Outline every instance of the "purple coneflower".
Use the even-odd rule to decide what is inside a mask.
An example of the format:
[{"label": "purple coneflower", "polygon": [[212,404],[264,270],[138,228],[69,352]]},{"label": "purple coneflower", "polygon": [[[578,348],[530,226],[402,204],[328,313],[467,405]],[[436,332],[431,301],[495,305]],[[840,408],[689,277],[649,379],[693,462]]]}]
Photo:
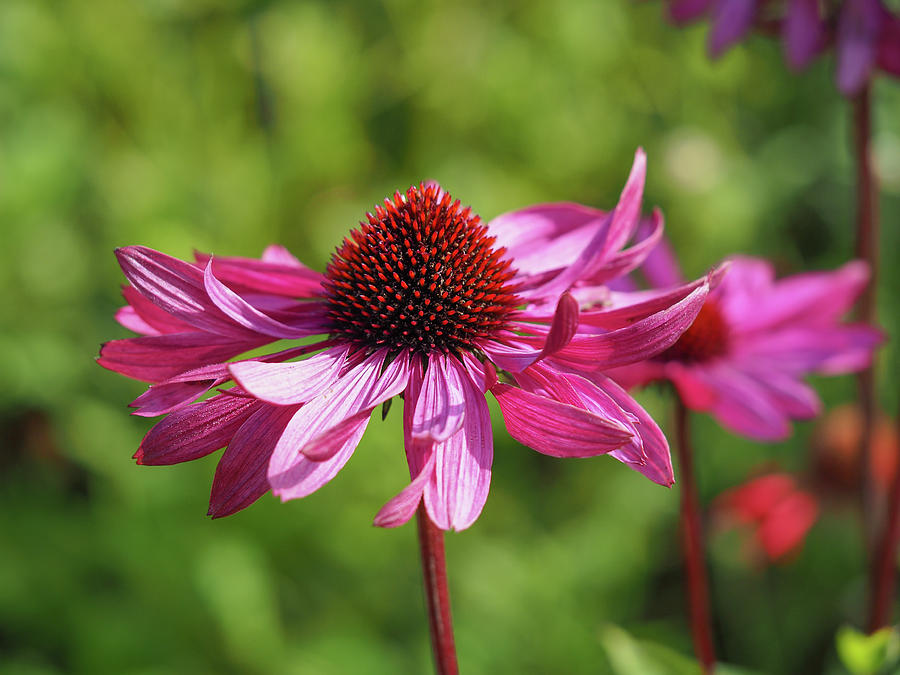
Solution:
[{"label": "purple coneflower", "polygon": [[873,69],[878,68],[900,78],[900,18],[880,0],[845,0],[841,2],[823,3],[818,0],[784,0],[777,2],[770,0],[669,0],[669,14],[676,23],[683,24],[708,14],[712,23],[708,43],[710,55],[716,57],[747,36],[754,26],[780,32],[787,62],[795,71],[804,68],[832,43],[835,47],[837,63],[836,81],[841,92],[850,97],[859,93],[870,79]]},{"label": "purple coneflower", "polygon": [[[624,249],[638,228],[646,162],[640,150],[616,209],[608,213],[573,204],[548,204],[505,215],[487,225],[434,184],[415,186],[378,206],[339,246],[323,276],[305,267],[282,248],[269,248],[261,260],[200,256],[191,264],[140,246],[116,251],[129,285],[118,321],[143,336],[104,344],[99,361],[104,367],[153,384],[133,403],[139,415],[168,415],[145,436],[136,455],[137,463],[160,465],[192,460],[228,446],[216,469],[209,514],[223,517],[248,505],[270,489],[283,500],[305,497],[331,480],[353,454],[375,408],[400,395],[404,401],[404,443],[412,480],[375,518],[376,525],[391,527],[407,522],[422,501],[431,520],[443,529],[463,529],[474,523],[488,496],[493,450],[486,391],[497,397],[510,435],[537,451],[560,458],[610,454],[661,485],[674,483],[668,445],[657,425],[635,401],[599,371],[650,357],[669,348],[692,322],[707,295],[710,281],[703,279],[615,308],[603,284],[637,267],[662,235],[660,213],[653,214],[651,235]],[[314,342],[243,360],[232,359],[276,341],[314,337]],[[237,384],[197,403],[198,397],[233,380]],[[579,304],[595,306],[599,298],[607,303],[582,314]],[[569,365],[591,373],[589,377],[571,372]]]},{"label": "purple coneflower", "polygon": [[[658,380],[671,380],[687,408],[710,413],[720,424],[739,434],[761,441],[784,440],[790,433],[790,420],[809,419],[819,414],[822,406],[814,390],[802,381],[805,374],[839,374],[859,371],[870,365],[875,347],[883,340],[879,331],[867,325],[842,323],[840,318],[848,311],[868,280],[866,264],[854,260],[833,272],[804,273],[775,281],[773,267],[765,260],[737,256],[732,259],[722,282],[712,291],[693,324],[672,347],[651,359],[616,370],[613,377],[627,388]],[[678,283],[681,274],[664,241],[644,266],[643,271],[653,285],[663,287]]]}]

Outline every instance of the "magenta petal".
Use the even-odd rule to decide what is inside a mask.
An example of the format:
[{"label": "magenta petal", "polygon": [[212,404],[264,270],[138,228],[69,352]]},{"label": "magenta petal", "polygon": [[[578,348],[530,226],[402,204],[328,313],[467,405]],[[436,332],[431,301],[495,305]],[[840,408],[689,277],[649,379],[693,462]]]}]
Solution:
[{"label": "magenta petal", "polygon": [[295,413],[278,442],[270,460],[268,475],[274,493],[285,500],[307,496],[332,479],[353,453],[365,429],[365,423],[355,427],[355,433],[346,438],[341,448],[326,461],[312,461],[303,454],[304,447],[345,420],[367,409],[371,409],[404,390],[409,379],[410,361],[408,354],[401,353],[381,371],[387,354],[386,350],[380,350],[353,368],[319,396],[304,405]]},{"label": "magenta petal", "polygon": [[639,463],[631,462],[631,455],[618,451],[609,454],[613,456],[656,483],[667,487],[673,485],[675,481],[668,442],[658,425],[646,411],[629,395],[613,381],[602,376],[596,376],[591,379],[624,410],[637,418],[639,422],[635,427],[640,436],[644,460]]},{"label": "magenta petal", "polygon": [[463,530],[469,527],[481,513],[489,491],[493,453],[492,433],[488,407],[483,393],[472,381],[462,364],[451,362],[452,367],[457,368],[464,392],[466,409],[463,427],[446,441],[433,444],[435,468],[432,478],[425,487],[424,500],[429,517],[441,529]]},{"label": "magenta petal", "polygon": [[135,330],[135,332],[148,335],[187,332],[194,330],[191,325],[173,316],[146,298],[132,286],[123,286],[122,293],[132,312],[136,315],[135,320],[140,320],[149,327],[150,331]]},{"label": "magenta petal", "polygon": [[101,366],[132,378],[148,382],[160,382],[201,366],[223,362],[251,349],[261,346],[269,340],[237,340],[227,337],[198,332],[139,337],[111,341],[102,345],[98,362]]},{"label": "magenta petal", "polygon": [[170,465],[199,458],[225,446],[248,417],[262,405],[255,400],[222,395],[214,397],[178,410],[159,422],[147,433],[134,456],[139,465]]},{"label": "magenta petal", "polygon": [[331,459],[350,442],[361,438],[369,421],[373,408],[366,408],[360,412],[345,419],[335,426],[328,429],[309,441],[300,449],[305,457],[315,462],[323,462]]},{"label": "magenta petal", "polygon": [[881,11],[877,0],[845,0],[838,21],[836,42],[837,70],[836,78],[839,90],[846,96],[855,96],[867,82],[876,57],[877,42]]},{"label": "magenta petal", "polygon": [[645,153],[642,148],[638,148],[635,153],[633,164],[617,205],[613,212],[605,243],[599,258],[604,260],[615,252],[619,251],[634,234],[638,226],[646,175],[647,162]]},{"label": "magenta petal", "polygon": [[[268,247],[260,260],[236,257],[216,257],[213,263],[213,269],[217,278],[228,284],[240,293],[266,293],[292,298],[313,298],[321,296],[321,274],[306,267],[283,247],[274,245]],[[212,257],[195,251],[195,259],[199,265],[205,267]]]},{"label": "magenta petal", "polygon": [[426,484],[432,479],[435,465],[435,454],[431,453],[417,476],[399,493],[386,503],[375,516],[373,524],[378,527],[393,528],[404,524],[410,520],[415,513],[421,501]]},{"label": "magenta petal", "polygon": [[553,355],[554,360],[580,370],[591,372],[628,364],[649,358],[663,351],[674,343],[695,319],[708,293],[708,285],[703,285],[682,300],[668,308],[626,327],[602,334],[575,338],[565,348]]},{"label": "magenta petal", "polygon": [[277,338],[286,339],[297,339],[322,333],[323,329],[315,318],[309,322],[309,326],[289,326],[270,317],[260,311],[223,284],[214,276],[212,268],[212,260],[206,266],[203,277],[205,288],[210,298],[221,311],[238,324],[252,331]]},{"label": "magenta petal", "polygon": [[787,415],[778,407],[777,402],[758,382],[744,373],[727,364],[720,364],[715,367],[697,371],[697,375],[703,377],[717,393],[716,401],[710,412],[720,424],[737,433],[761,441],[776,441],[786,439],[790,433],[790,425]]},{"label": "magenta petal", "polygon": [[664,220],[660,209],[654,209],[649,223],[650,227],[643,232],[644,236],[634,245],[617,253],[612,253],[605,262],[593,267],[582,283],[594,285],[608,283],[619,278],[642,265],[646,268],[645,262],[652,253],[658,251],[660,245],[665,243],[663,239]]},{"label": "magenta petal", "polygon": [[854,372],[867,368],[872,362],[874,348],[884,340],[882,334],[877,330],[861,324],[835,325],[825,329],[815,326],[784,329],[768,334],[756,334],[734,349],[739,358],[765,362],[786,372],[800,374],[812,371],[830,375]]},{"label": "magenta petal", "polygon": [[146,417],[151,417],[169,413],[191,403],[215,385],[216,380],[205,380],[207,381],[189,382],[161,383],[150,387],[129,405],[137,409],[133,414]]},{"label": "magenta petal", "polygon": [[491,389],[499,403],[507,429],[512,437],[524,445],[544,454],[557,457],[588,457],[609,452],[621,446],[633,436],[628,430],[614,421],[584,409],[569,405],[505,384],[497,384]]},{"label": "magenta petal", "polygon": [[819,13],[819,0],[789,0],[782,29],[783,44],[787,63],[795,70],[799,70],[805,67],[816,57],[825,42],[825,27]]},{"label": "magenta petal", "polygon": [[757,8],[757,0],[718,0],[712,18],[713,25],[710,33],[708,46],[711,56],[715,58],[719,56],[729,47],[743,38],[751,28],[754,20]]},{"label": "magenta petal", "polygon": [[[520,345],[505,345],[494,342],[485,343],[482,347],[485,353],[500,367],[511,372],[518,372],[523,370],[534,363],[559,351],[569,344],[575,335],[578,327],[580,310],[577,302],[571,294],[565,292],[559,299],[551,324],[542,348],[539,350]],[[523,325],[523,329],[530,328]]]},{"label": "magenta petal", "polygon": [[149,300],[168,313],[197,328],[214,334],[236,338],[256,338],[252,332],[236,323],[219,310],[209,298],[203,284],[203,273],[193,265],[142,246],[132,246],[116,250],[116,256],[125,275],[134,287]]},{"label": "magenta petal", "polygon": [[[677,286],[685,283],[681,269],[670,243],[665,237],[660,237],[659,242],[646,258],[640,269],[646,279],[654,287],[662,289]],[[639,236],[643,230],[652,228],[654,224],[650,221],[643,221],[639,227]]]},{"label": "magenta petal", "polygon": [[884,10],[881,25],[881,33],[879,41],[879,48],[877,57],[880,68],[896,77],[900,77],[900,16]]},{"label": "magenta petal", "polygon": [[262,400],[278,405],[294,405],[304,403],[321,394],[336,381],[350,351],[350,346],[334,347],[301,361],[285,363],[266,363],[258,361],[243,361],[229,366],[229,371],[238,383],[252,395]]},{"label": "magenta petal", "polygon": [[497,238],[497,245],[506,248],[509,256],[513,259],[520,275],[535,276],[561,269],[573,263],[583,251],[585,244],[608,225],[609,213],[571,202],[561,202],[531,206],[521,210],[500,215],[488,224],[489,234]]},{"label": "magenta petal", "polygon": [[294,411],[278,406],[262,406],[237,430],[217,466],[212,487],[208,514],[214,518],[228,516],[250,505],[269,490],[266,469],[275,444]]},{"label": "magenta petal", "polygon": [[429,438],[435,441],[444,441],[458,431],[462,426],[465,406],[462,388],[457,371],[449,363],[452,357],[439,353],[430,355],[421,390],[415,406],[411,430],[411,435],[416,438]]}]

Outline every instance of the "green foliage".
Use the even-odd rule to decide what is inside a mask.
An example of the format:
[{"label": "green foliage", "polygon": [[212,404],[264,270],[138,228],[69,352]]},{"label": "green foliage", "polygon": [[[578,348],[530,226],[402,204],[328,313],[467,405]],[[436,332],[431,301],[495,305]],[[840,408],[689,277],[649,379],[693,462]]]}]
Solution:
[{"label": "green foliage", "polygon": [[836,634],[837,651],[843,665],[849,670],[852,675],[875,675],[879,673],[895,673],[900,671],[900,638],[895,628],[884,628],[870,635],[862,633],[849,626],[842,626]]},{"label": "green foliage", "polygon": [[[283,505],[268,497],[238,515],[215,522],[204,517],[216,456],[172,468],[136,467],[130,458],[152,421],[129,416],[126,404],[144,388],[94,364],[99,342],[127,335],[113,320],[123,280],[111,252],[116,246],[141,243],[186,258],[194,248],[224,255],[258,255],[269,242],[283,243],[310,266],[322,269],[337,242],[379,199],[418,180],[436,179],[486,218],[535,202],[567,199],[609,208],[623,185],[636,145],[649,152],[647,207],[658,203],[688,274],[699,274],[733,251],[771,256],[784,272],[834,266],[851,256],[852,187],[845,102],[834,92],[828,59],[798,78],[785,72],[778,46],[759,37],[713,64],[703,54],[704,27],[676,30],[665,23],[660,2],[412,2],[408,0],[5,0],[0,3],[0,443],[0,674],[422,673],[431,666],[412,526],[385,532],[369,525],[378,508],[408,481],[397,414],[373,423],[347,469],[317,495]],[[689,664],[691,644],[684,614],[677,533],[677,493],[651,484],[611,459],[562,461],[540,456],[511,441],[498,420],[492,494],[477,525],[447,542],[460,659],[467,673],[624,672],[616,659],[651,659],[657,670]],[[721,659],[769,673],[820,673],[837,662],[831,640],[837,627],[862,615],[864,566],[848,497],[836,494],[798,558],[763,573],[744,556],[746,539],[710,526],[713,590]],[[789,441],[767,447],[733,438],[707,420],[696,419],[699,482],[705,503],[766,460],[803,472],[809,464],[808,423]],[[900,89],[885,80],[876,89],[885,262],[900,246],[900,127]],[[897,336],[900,265],[883,266],[880,312],[889,333]],[[822,382],[827,406],[853,399],[851,379]],[[639,397],[662,423],[669,417],[665,397],[652,389]],[[896,410],[897,392],[884,386],[886,410]],[[890,345],[882,358],[896,372],[896,346]],[[630,638],[607,625],[624,625],[638,637]]]}]

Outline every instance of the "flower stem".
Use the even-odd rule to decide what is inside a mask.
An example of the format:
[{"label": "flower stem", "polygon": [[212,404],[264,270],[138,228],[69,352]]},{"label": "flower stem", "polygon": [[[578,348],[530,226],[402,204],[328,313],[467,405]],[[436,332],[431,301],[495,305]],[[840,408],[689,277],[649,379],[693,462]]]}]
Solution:
[{"label": "flower stem", "polygon": [[[854,155],[856,167],[856,256],[868,264],[871,277],[858,302],[858,317],[860,321],[874,325],[876,317],[876,290],[879,267],[878,262],[878,229],[877,187],[872,165],[871,146],[871,99],[870,84],[852,101]],[[863,419],[863,430],[859,455],[861,483],[860,487],[865,541],[867,550],[871,553],[875,550],[875,538],[877,529],[874,486],[871,462],[871,444],[875,418],[875,380],[874,365],[858,374],[858,397]]]},{"label": "flower stem", "polygon": [[458,666],[454,641],[447,579],[443,532],[430,519],[425,510],[424,505],[420,505],[417,515],[418,532],[423,572],[423,579],[428,610],[432,647],[437,675],[458,675]]},{"label": "flower stem", "polygon": [[[889,496],[887,517],[882,536],[878,545],[871,571],[870,609],[868,629],[870,633],[890,624],[895,591],[897,550],[900,542],[900,466],[896,466]],[[898,413],[898,434],[900,434],[900,413]]]},{"label": "flower stem", "polygon": [[713,645],[707,573],[705,567],[702,529],[693,464],[688,412],[680,398],[676,395],[675,414],[677,441],[677,450],[680,467],[681,507],[680,516],[688,585],[688,598],[694,647],[704,673],[709,674],[714,672],[716,658]]}]

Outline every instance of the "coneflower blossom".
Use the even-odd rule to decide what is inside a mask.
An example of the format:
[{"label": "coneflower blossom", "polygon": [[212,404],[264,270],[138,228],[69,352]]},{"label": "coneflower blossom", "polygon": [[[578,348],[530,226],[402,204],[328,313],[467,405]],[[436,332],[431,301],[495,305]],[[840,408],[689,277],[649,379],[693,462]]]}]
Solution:
[{"label": "coneflower blossom", "polygon": [[732,521],[751,529],[755,548],[762,552],[770,562],[780,561],[801,548],[807,534],[818,518],[819,510],[818,500],[810,493],[799,488],[794,478],[787,473],[772,473],[756,477],[719,495],[714,504],[714,510],[717,517],[725,522]]},{"label": "coneflower blossom", "polygon": [[[598,371],[652,356],[669,348],[692,322],[710,290],[705,278],[619,307],[605,305],[582,314],[579,306],[610,297],[603,284],[637,267],[661,236],[663,220],[655,212],[650,236],[623,250],[638,228],[645,170],[645,157],[640,150],[617,207],[608,213],[570,204],[549,204],[506,215],[488,225],[435,184],[414,186],[379,205],[338,247],[323,276],[305,267],[282,248],[269,248],[261,260],[200,256],[191,264],[140,246],[116,251],[128,282],[119,322],[144,336],[110,342],[101,347],[100,365],[153,385],[133,403],[139,415],[169,414],[145,436],[135,457],[142,464],[170,464],[194,459],[228,446],[216,469],[209,514],[225,516],[247,506],[270,489],[283,500],[307,496],[331,480],[351,457],[377,407],[400,395],[404,399],[404,443],[412,480],[374,518],[377,525],[391,527],[408,521],[423,500],[430,519],[441,529],[465,529],[478,517],[488,495],[493,451],[487,390],[498,399],[510,435],[537,451],[557,457],[586,457],[609,453],[661,485],[674,482],[668,446],[659,428],[636,402]],[[235,362],[235,357],[278,340],[297,340],[320,335],[314,342]],[[199,402],[200,395],[233,380],[235,385]],[[587,378],[565,369],[568,362],[592,372]]]},{"label": "coneflower blossom", "polygon": [[[776,281],[773,268],[766,260],[747,257],[732,258],[722,282],[712,291],[693,324],[672,347],[650,359],[616,370],[611,376],[628,388],[660,380],[672,381],[686,407],[710,413],[722,426],[742,435],[762,441],[784,440],[790,433],[790,420],[809,419],[819,414],[822,405],[814,390],[802,381],[810,373],[831,375],[858,371],[870,366],[875,348],[882,340],[881,332],[867,325],[842,323],[840,318],[848,311],[868,280],[866,264],[855,260],[832,272],[803,273]],[[664,240],[641,269],[652,285],[663,288],[680,283],[681,273]]]},{"label": "coneflower blossom", "polygon": [[849,97],[858,93],[869,80],[875,67],[900,78],[900,17],[880,0],[843,0],[839,2],[824,3],[817,0],[785,0],[778,2],[763,0],[668,0],[669,14],[675,23],[684,24],[709,13],[712,24],[707,45],[711,56],[718,57],[734,44],[745,38],[755,26],[767,31],[774,29],[780,33],[787,63],[794,70],[803,69],[830,45],[834,44],[837,65],[836,78],[839,90]]}]

